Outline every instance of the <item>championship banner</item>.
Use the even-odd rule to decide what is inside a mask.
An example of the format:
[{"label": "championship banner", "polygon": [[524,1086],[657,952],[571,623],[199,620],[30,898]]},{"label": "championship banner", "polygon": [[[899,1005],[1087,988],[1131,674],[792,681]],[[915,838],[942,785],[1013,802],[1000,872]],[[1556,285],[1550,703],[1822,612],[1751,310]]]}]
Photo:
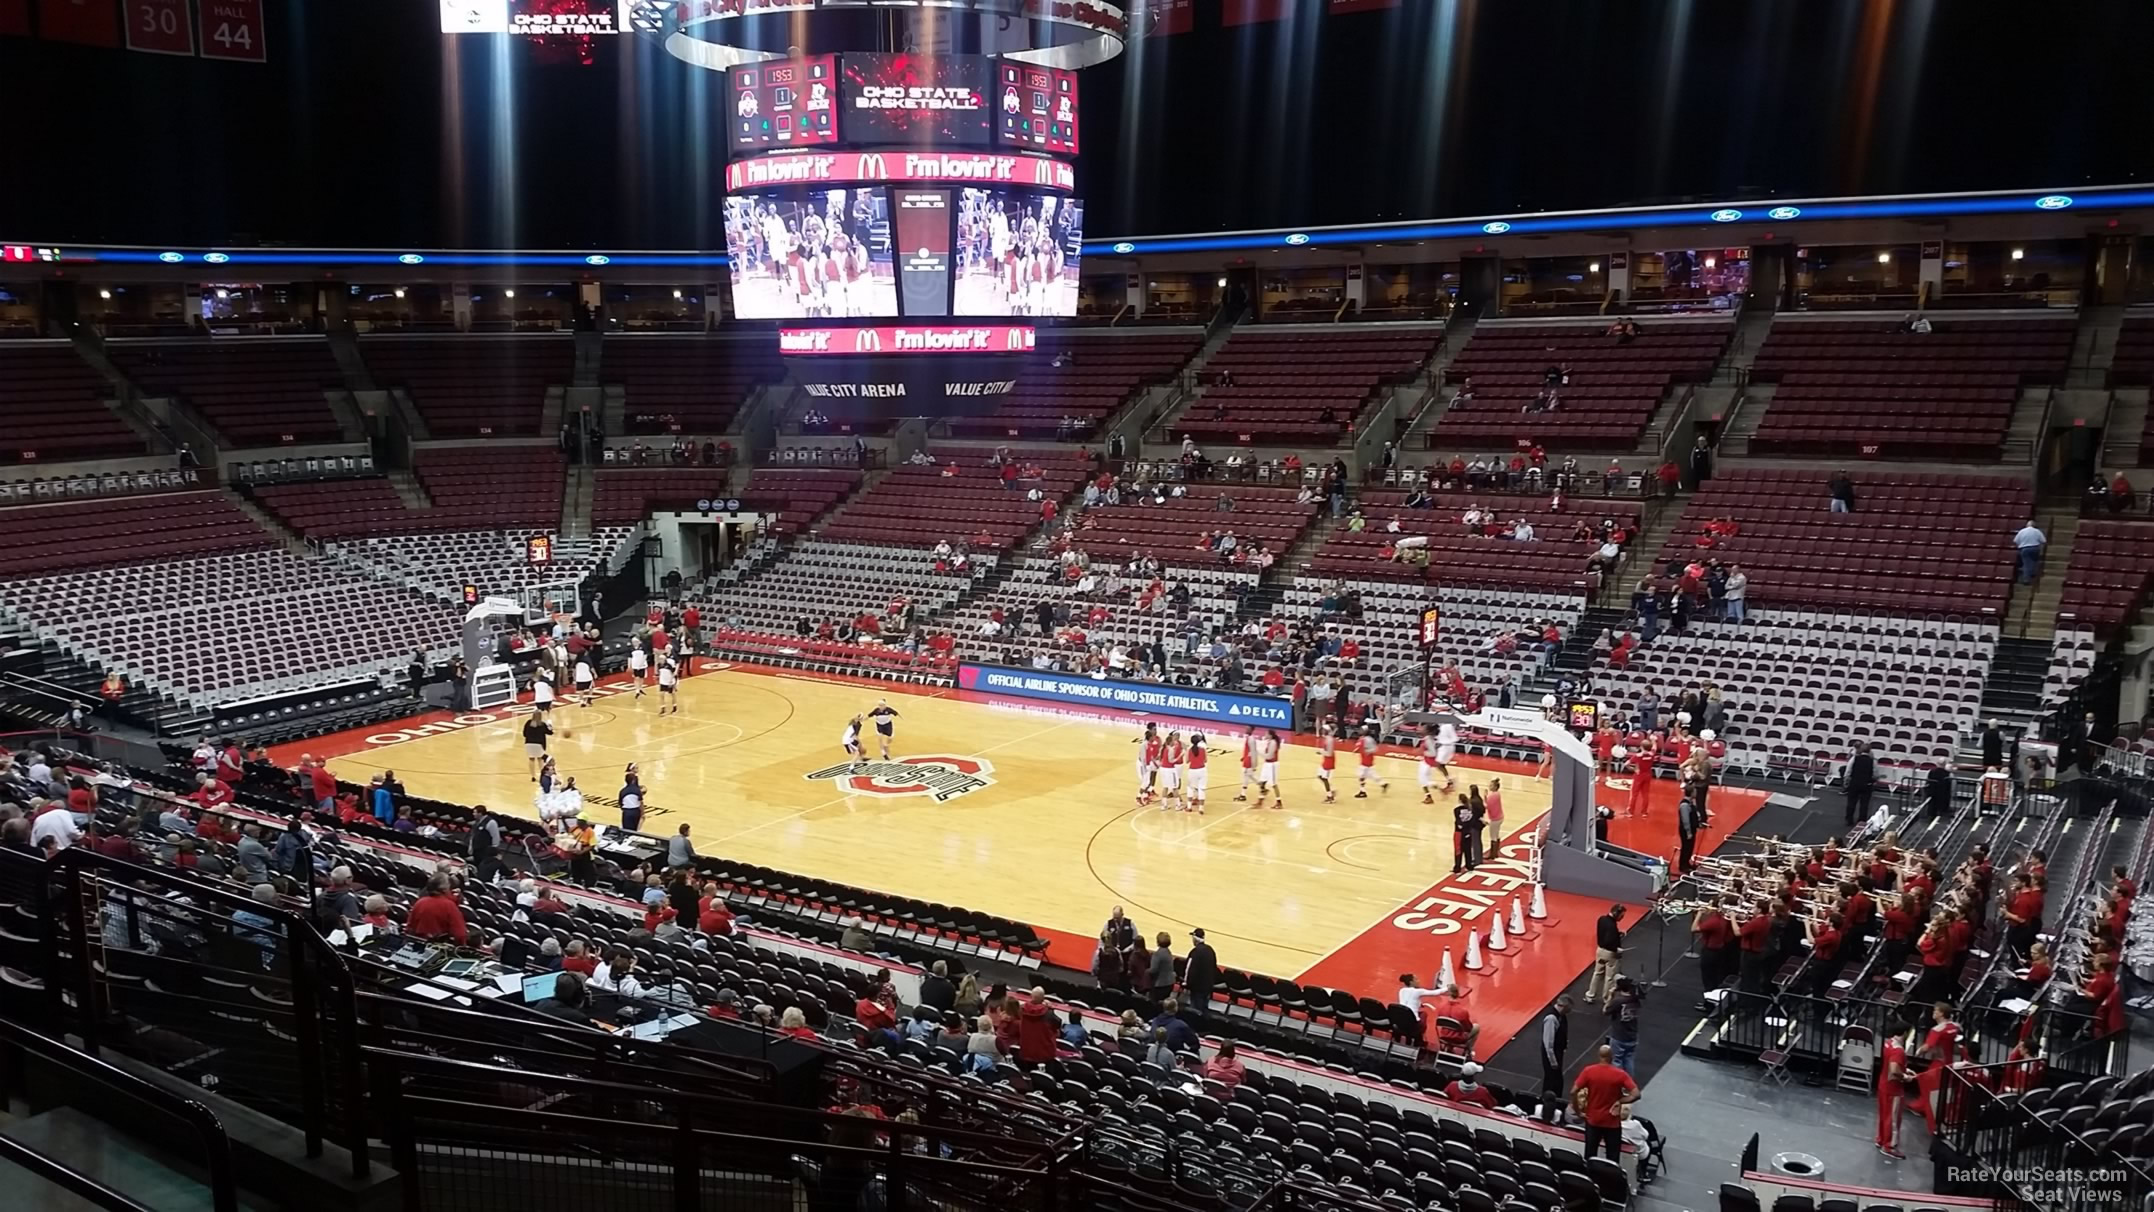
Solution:
[{"label": "championship banner", "polygon": [[1294,0],[1222,0],[1222,25],[1227,27],[1284,20],[1293,14]]},{"label": "championship banner", "polygon": [[121,36],[118,7],[114,0],[42,0],[39,10],[38,33],[42,39],[113,48],[120,46]]},{"label": "championship banner", "polygon": [[1076,675],[966,663],[959,666],[959,689],[1012,696],[1037,701],[1089,706],[1208,721],[1229,726],[1292,729],[1292,703],[1286,699],[1137,682],[1098,680]]},{"label": "championship banner", "polygon": [[189,56],[195,54],[194,31],[187,0],[127,0],[126,40],[128,49],[137,52]]},{"label": "championship banner", "polygon": [[1162,36],[1191,33],[1194,28],[1194,0],[1142,0],[1141,6],[1136,10],[1134,35],[1139,36]]}]

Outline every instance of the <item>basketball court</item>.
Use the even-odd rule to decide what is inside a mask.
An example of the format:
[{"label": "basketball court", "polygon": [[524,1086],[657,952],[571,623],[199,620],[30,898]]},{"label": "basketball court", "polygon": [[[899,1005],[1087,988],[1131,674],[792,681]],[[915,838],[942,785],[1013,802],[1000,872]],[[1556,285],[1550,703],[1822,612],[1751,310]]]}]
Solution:
[{"label": "basketball court", "polygon": [[[1051,940],[1050,963],[1087,969],[1099,927],[1119,904],[1148,936],[1165,930],[1183,955],[1190,928],[1201,925],[1225,965],[1391,1000],[1401,971],[1432,983],[1448,949],[1462,966],[1465,934],[1531,899],[1531,847],[1516,839],[1548,812],[1549,790],[1527,767],[1495,762],[1454,767],[1461,786],[1502,778],[1508,841],[1476,871],[1454,875],[1448,806],[1422,804],[1412,755],[1383,755],[1376,766],[1392,787],[1354,799],[1352,757],[1342,753],[1338,802],[1323,804],[1315,749],[1290,744],[1280,758],[1286,810],[1239,804],[1239,736],[1215,732],[1207,815],[1134,806],[1138,719],[1124,714],[1048,708],[967,692],[898,687],[726,666],[683,680],[678,714],[659,717],[655,690],[637,700],[624,680],[612,678],[589,709],[557,704],[552,754],[590,799],[589,818],[610,824],[625,764],[636,761],[647,792],[643,832],[663,836],[687,822],[700,853],[1025,920]],[[361,784],[390,768],[413,794],[537,816],[519,729],[526,706],[484,712],[440,713],[287,746],[275,755],[288,764],[303,750],[325,756],[337,777]],[[1477,971],[1457,968],[1483,1028],[1482,1056],[1493,1051],[1591,960],[1594,902],[1548,893],[1549,916]],[[869,769],[854,775],[839,747],[843,729],[882,696],[899,712],[891,764],[879,763],[869,728]],[[1704,849],[1745,821],[1763,797],[1724,790]],[[1673,852],[1673,784],[1658,814],[1668,837],[1657,845],[1651,821],[1626,824],[1626,845]]]}]

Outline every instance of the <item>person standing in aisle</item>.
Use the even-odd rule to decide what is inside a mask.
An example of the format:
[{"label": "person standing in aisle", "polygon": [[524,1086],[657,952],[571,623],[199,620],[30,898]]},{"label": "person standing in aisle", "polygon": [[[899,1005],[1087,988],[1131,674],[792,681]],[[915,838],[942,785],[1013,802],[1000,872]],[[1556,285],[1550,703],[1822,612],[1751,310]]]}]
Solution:
[{"label": "person standing in aisle", "polygon": [[1616,980],[1621,974],[1620,965],[1623,952],[1621,924],[1628,908],[1620,903],[1616,903],[1596,921],[1596,955],[1586,993],[1588,1002],[1599,1002],[1605,991],[1612,991]]},{"label": "person standing in aisle", "polygon": [[1540,1024],[1540,1057],[1542,1069],[1539,1112],[1551,1123],[1562,1123],[1565,1096],[1564,1070],[1567,1059],[1568,1037],[1568,1016],[1573,1002],[1569,994],[1563,994],[1558,997]]}]

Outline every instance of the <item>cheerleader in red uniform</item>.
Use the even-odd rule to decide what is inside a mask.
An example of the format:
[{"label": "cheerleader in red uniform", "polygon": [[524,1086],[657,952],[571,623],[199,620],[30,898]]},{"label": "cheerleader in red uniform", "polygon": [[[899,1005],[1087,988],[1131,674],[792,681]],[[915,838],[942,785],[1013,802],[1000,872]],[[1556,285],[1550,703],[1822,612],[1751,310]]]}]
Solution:
[{"label": "cheerleader in red uniform", "polygon": [[1905,1044],[1901,1036],[1895,1035],[1885,1039],[1880,1056],[1877,1089],[1877,1120],[1876,1143],[1879,1152],[1896,1160],[1904,1160],[1904,1153],[1899,1150],[1899,1125],[1905,1109],[1909,1086]]}]

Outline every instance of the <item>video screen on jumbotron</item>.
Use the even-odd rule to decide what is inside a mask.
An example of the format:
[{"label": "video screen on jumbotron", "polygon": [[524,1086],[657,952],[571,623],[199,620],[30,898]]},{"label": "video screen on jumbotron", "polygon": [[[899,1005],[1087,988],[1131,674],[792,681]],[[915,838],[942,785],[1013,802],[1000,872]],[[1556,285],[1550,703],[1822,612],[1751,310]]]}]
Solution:
[{"label": "video screen on jumbotron", "polygon": [[824,55],[737,66],[729,71],[729,97],[731,120],[731,147],[741,149],[821,145],[839,141],[837,113],[837,57]]},{"label": "video screen on jumbotron", "polygon": [[732,280],[735,314],[742,319],[889,317],[898,315],[887,196],[882,186],[731,195],[724,202],[724,222]]},{"label": "video screen on jumbotron", "polygon": [[1079,251],[1082,239],[1082,201],[1051,194],[1002,189],[965,189],[958,191],[956,272],[953,314],[960,316],[1073,316],[1077,308]]},{"label": "video screen on jumbotron", "polygon": [[1070,155],[1079,155],[1077,72],[1006,60],[997,62],[996,111],[997,140],[1005,146]]},{"label": "video screen on jumbotron", "polygon": [[989,71],[985,57],[960,55],[939,57],[907,53],[850,53],[842,56],[842,117],[846,140],[851,143],[927,146],[982,146],[990,141],[990,115],[986,95]]}]

